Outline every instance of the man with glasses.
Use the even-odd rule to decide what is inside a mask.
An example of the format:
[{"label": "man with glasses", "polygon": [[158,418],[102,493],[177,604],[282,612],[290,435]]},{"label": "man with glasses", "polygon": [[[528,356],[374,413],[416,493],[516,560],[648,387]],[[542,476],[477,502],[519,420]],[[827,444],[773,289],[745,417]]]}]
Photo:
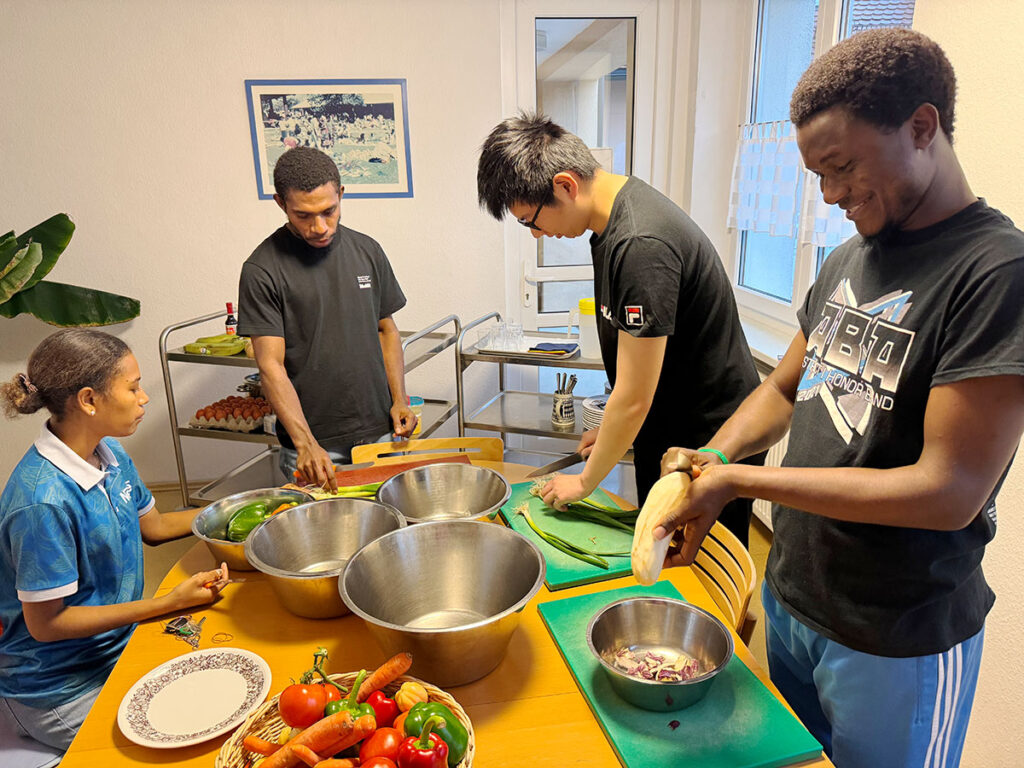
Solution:
[{"label": "man with glasses", "polygon": [[[603,171],[583,141],[540,114],[522,114],[499,123],[484,142],[478,167],[478,194],[481,205],[499,221],[508,211],[536,237],[579,237],[589,232],[594,268],[595,301],[601,310],[597,319],[603,362],[613,388],[599,429],[584,433],[578,448],[588,459],[580,475],[557,475],[542,489],[545,502],[558,508],[589,495],[633,445],[638,497],[641,505],[659,475],[661,455],[684,436],[708,450],[716,450],[706,442],[759,381],[740,323],[729,279],[710,240],[681,209],[642,180]],[[746,545],[752,501],[738,498],[720,518]],[[747,460],[763,463],[763,455]]]}]

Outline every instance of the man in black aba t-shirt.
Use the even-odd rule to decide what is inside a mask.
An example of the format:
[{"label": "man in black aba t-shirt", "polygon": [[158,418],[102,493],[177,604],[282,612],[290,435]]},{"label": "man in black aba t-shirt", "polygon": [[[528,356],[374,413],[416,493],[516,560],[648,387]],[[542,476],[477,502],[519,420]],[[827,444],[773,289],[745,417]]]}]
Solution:
[{"label": "man in black aba t-shirt", "polygon": [[398,437],[411,434],[417,419],[407,405],[401,340],[392,315],[407,303],[381,245],[369,237],[339,225],[341,188],[339,171],[330,157],[316,149],[298,147],[284,153],[274,167],[275,199],[289,220],[259,245],[242,267],[239,288],[239,333],[252,338],[263,390],[278,416],[277,434],[281,443],[281,469],[289,479],[296,467],[308,481],[337,488],[333,464],[349,462],[352,445],[371,442],[393,431]]},{"label": "man in black aba t-shirt", "polygon": [[[862,31],[837,45],[809,66],[792,96],[791,112],[805,166],[819,177],[825,202],[842,206],[860,234],[832,252],[798,313],[799,331],[776,370],[722,427],[711,442],[733,458],[765,449],[791,429],[784,468],[719,466],[714,457],[682,450],[704,467],[680,509],[666,519],[656,538],[683,524],[696,534],[670,564],[689,564],[722,503],[741,495],[773,500],[774,535],[763,592],[769,665],[773,682],[839,767],[958,765],[979,670],[985,620],[995,598],[982,573],[982,556],[996,529],[995,499],[1024,431],[1024,234],[972,192],[951,145],[956,77],[939,45],[910,29]],[[672,469],[678,448],[664,462]]]},{"label": "man in black aba t-shirt", "polygon": [[[759,381],[740,323],[730,283],[712,243],[678,206],[639,179],[604,172],[581,140],[541,115],[524,115],[501,122],[485,141],[478,167],[478,192],[481,203],[499,220],[509,211],[536,236],[579,237],[590,231],[599,338],[605,368],[613,387],[599,429],[584,434],[578,449],[588,458],[581,475],[556,475],[542,490],[544,502],[560,508],[591,493],[632,445],[640,504],[659,476],[661,456],[669,447],[688,440],[709,450],[719,448],[707,441]],[[746,545],[752,500],[736,499],[720,518]],[[748,460],[763,463],[763,455]]]}]

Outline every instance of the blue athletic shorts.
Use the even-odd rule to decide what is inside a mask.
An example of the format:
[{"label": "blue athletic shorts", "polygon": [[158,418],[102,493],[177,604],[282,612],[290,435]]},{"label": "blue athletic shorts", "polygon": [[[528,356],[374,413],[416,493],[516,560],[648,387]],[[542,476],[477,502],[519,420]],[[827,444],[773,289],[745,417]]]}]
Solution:
[{"label": "blue athletic shorts", "polygon": [[814,631],[792,617],[763,584],[762,589],[770,679],[838,768],[952,768],[959,765],[980,667],[984,630],[943,653],[919,657],[891,658],[855,651]]}]

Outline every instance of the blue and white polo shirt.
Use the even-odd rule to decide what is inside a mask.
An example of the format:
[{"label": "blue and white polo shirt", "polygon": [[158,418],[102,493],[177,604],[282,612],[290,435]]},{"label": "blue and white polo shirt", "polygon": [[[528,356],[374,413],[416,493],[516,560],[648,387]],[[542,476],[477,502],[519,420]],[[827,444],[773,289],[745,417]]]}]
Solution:
[{"label": "blue and white polo shirt", "polygon": [[32,638],[23,620],[22,603],[63,599],[65,606],[106,605],[141,599],[144,585],[143,554],[139,518],[155,506],[153,497],[141,481],[132,460],[114,438],[103,438],[96,449],[102,469],[92,466],[56,437],[44,423],[38,438],[13,471],[0,498],[0,682],[0,695],[37,708],[51,708],[102,685],[131,635],[134,624],[89,637],[42,643]]}]

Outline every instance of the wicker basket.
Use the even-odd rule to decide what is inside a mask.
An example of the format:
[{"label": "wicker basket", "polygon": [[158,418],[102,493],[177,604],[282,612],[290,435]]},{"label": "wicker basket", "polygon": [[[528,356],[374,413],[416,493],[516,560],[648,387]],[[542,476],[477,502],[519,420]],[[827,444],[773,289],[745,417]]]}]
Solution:
[{"label": "wicker basket", "polygon": [[[285,725],[279,714],[277,703],[279,696],[274,696],[259,707],[240,725],[222,746],[215,762],[215,768],[246,768],[251,764],[253,755],[243,747],[243,739],[252,733],[266,740],[276,742]],[[475,736],[471,721],[465,711],[451,695],[431,684],[410,676],[402,676],[382,689],[389,697],[393,697],[403,682],[410,681],[417,682],[427,690],[429,701],[444,704],[466,728],[468,735],[468,745],[465,755],[456,768],[471,768],[475,751]],[[331,674],[331,678],[347,689],[354,683],[357,673]],[[298,768],[305,768],[304,764],[299,764]]]}]

